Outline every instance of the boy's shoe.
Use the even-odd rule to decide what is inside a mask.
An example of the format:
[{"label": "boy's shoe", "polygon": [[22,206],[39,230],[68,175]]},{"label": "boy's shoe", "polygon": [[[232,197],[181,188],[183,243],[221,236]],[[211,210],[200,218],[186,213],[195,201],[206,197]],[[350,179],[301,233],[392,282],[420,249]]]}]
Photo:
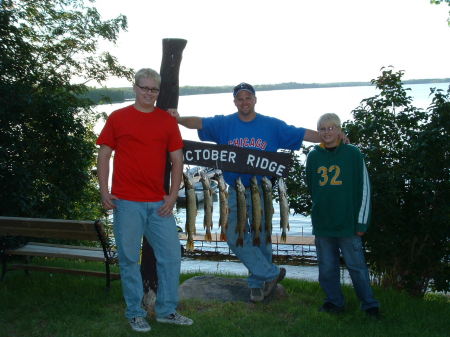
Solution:
[{"label": "boy's shoe", "polygon": [[365,310],[366,314],[371,317],[376,319],[380,319],[381,317],[381,315],[378,307],[372,307]]},{"label": "boy's shoe", "polygon": [[250,300],[253,302],[260,302],[264,300],[264,296],[263,289],[261,288],[251,288],[250,291]]},{"label": "boy's shoe", "polygon": [[280,271],[278,277],[271,281],[269,281],[265,282],[264,289],[263,293],[264,297],[270,295],[275,288],[277,284],[278,283],[282,281],[285,277],[286,273],[286,269],[282,267],[281,266]]},{"label": "boy's shoe", "polygon": [[184,316],[180,315],[179,313],[175,312],[165,317],[157,318],[155,319],[159,322],[162,323],[166,323],[180,325],[191,325],[193,324],[193,320]]},{"label": "boy's shoe", "polygon": [[344,308],[342,307],[337,306],[330,302],[325,302],[319,309],[320,312],[335,313],[340,313],[344,311]]},{"label": "boy's shoe", "polygon": [[151,330],[151,328],[147,321],[142,317],[136,317],[128,320],[131,327],[134,331],[141,332],[147,332]]}]

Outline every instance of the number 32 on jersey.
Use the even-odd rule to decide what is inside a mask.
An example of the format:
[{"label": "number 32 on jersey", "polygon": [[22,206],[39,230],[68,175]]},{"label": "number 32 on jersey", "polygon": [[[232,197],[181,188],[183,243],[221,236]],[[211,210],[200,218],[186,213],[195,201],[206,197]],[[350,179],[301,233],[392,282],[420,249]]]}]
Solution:
[{"label": "number 32 on jersey", "polygon": [[328,183],[331,185],[342,185],[342,181],[340,179],[339,181],[340,171],[341,171],[339,166],[337,165],[333,165],[328,168],[322,166],[317,169],[317,173],[321,175],[321,180],[319,181],[319,185],[322,186],[326,185]]}]

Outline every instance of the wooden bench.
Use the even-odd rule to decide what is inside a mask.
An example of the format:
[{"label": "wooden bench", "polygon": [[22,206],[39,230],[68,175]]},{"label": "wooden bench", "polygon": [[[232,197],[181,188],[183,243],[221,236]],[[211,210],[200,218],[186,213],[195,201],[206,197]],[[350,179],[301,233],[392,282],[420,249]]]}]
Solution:
[{"label": "wooden bench", "polygon": [[[37,270],[55,273],[67,273],[101,277],[106,277],[106,288],[110,289],[110,281],[121,278],[118,273],[111,273],[109,265],[117,263],[117,259],[116,252],[111,249],[103,224],[99,221],[83,221],[37,218],[8,217],[0,216],[0,236],[21,236],[29,238],[38,238],[72,240],[83,240],[100,242],[101,247],[80,246],[30,242],[21,247],[15,248],[7,248],[0,250],[2,265],[2,269],[1,280],[3,280],[7,270],[16,269],[23,269],[28,273],[29,270]],[[12,263],[8,265],[8,261],[13,256],[19,256],[32,257],[37,256],[55,258],[78,259],[89,261],[100,261],[105,263],[105,272],[80,269],[71,269],[64,267],[59,267],[40,265]]]}]

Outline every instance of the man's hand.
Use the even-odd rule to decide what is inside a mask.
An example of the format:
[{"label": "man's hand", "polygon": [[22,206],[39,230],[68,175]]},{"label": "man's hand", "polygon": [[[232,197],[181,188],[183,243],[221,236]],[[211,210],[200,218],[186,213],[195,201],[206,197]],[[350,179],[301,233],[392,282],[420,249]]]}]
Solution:
[{"label": "man's hand", "polygon": [[164,197],[164,204],[159,208],[158,213],[161,216],[168,216],[172,214],[173,210],[175,204],[177,199],[177,195],[174,196],[166,195]]},{"label": "man's hand", "polygon": [[173,117],[177,119],[177,121],[179,120],[180,116],[176,108],[170,108],[166,110],[168,111],[168,113]]},{"label": "man's hand", "polygon": [[356,235],[362,237],[365,233],[366,232],[356,232]]},{"label": "man's hand", "polygon": [[344,144],[350,144],[350,141],[346,134],[343,132],[341,132],[340,137]]}]

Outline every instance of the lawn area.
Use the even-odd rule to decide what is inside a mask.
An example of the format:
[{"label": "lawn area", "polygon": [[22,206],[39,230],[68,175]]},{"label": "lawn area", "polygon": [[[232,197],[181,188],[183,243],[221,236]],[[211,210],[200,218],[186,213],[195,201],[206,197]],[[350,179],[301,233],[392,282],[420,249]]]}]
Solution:
[{"label": "lawn area", "polygon": [[[287,278],[282,283],[288,293],[288,298],[264,304],[206,302],[194,300],[180,302],[179,311],[194,320],[194,325],[187,327],[181,327],[162,324],[149,319],[152,329],[147,335],[159,336],[208,337],[251,337],[317,336],[324,337],[407,337],[450,337],[450,298],[442,295],[429,294],[423,299],[413,298],[397,291],[375,288],[375,293],[382,305],[383,319],[376,321],[358,310],[359,305],[352,288],[348,286],[343,288],[348,302],[346,312],[339,315],[333,315],[317,312],[324,296],[317,282],[296,280]],[[120,281],[113,281],[111,289],[108,293],[104,287],[104,279],[100,278],[60,274],[53,275],[43,272],[33,272],[28,276],[22,271],[12,271],[7,273],[4,281],[0,283],[0,337],[70,337],[80,337],[89,336],[96,337],[141,336],[146,334],[132,332],[124,316],[124,304],[121,293]],[[180,283],[185,280],[197,274],[183,274]],[[101,265],[92,263],[92,269],[101,269]]]}]

